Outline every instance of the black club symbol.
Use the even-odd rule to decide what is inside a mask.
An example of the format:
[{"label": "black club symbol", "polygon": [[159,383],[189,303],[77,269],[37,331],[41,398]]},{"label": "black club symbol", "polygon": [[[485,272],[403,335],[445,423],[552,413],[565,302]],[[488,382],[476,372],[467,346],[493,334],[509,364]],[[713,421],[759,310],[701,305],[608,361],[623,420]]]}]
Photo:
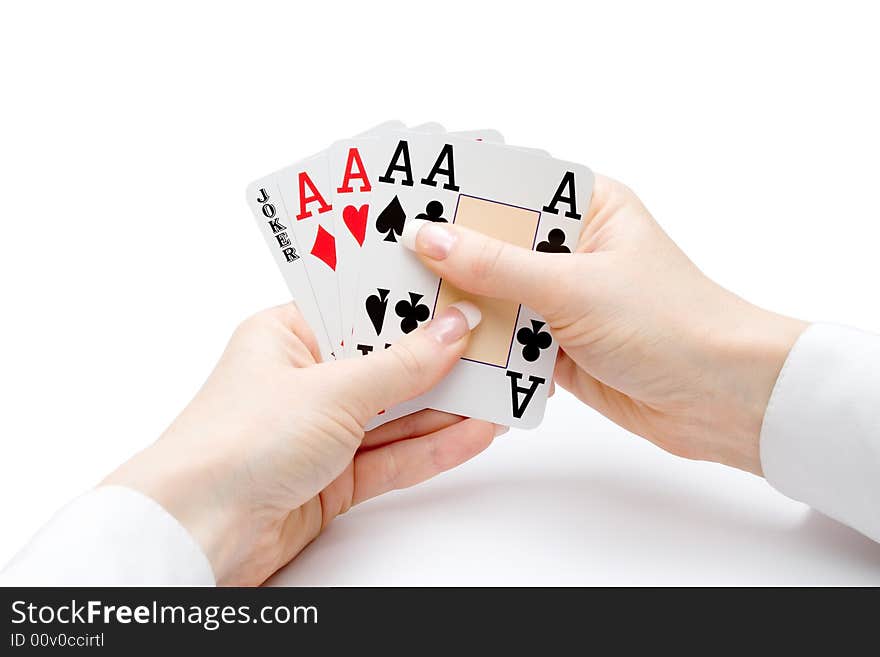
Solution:
[{"label": "black club symbol", "polygon": [[439,201],[433,200],[428,202],[424,213],[420,213],[416,215],[416,218],[440,223],[448,223],[447,219],[442,216],[443,212],[443,205]]},{"label": "black club symbol", "polygon": [[569,247],[565,246],[565,233],[560,229],[552,229],[549,233],[546,241],[543,241],[538,244],[536,248],[537,251],[552,253],[570,253],[571,251]]},{"label": "black club symbol", "polygon": [[419,303],[424,296],[413,292],[409,292],[409,300],[399,300],[395,306],[395,312],[397,316],[401,318],[400,329],[407,334],[418,328],[419,323],[428,319],[430,311],[427,305]]},{"label": "black club symbol", "polygon": [[542,350],[547,349],[552,343],[552,338],[549,332],[541,330],[545,326],[545,322],[536,320],[531,320],[532,328],[524,327],[520,328],[516,336],[517,341],[523,345],[522,356],[526,361],[533,362],[539,358]]}]

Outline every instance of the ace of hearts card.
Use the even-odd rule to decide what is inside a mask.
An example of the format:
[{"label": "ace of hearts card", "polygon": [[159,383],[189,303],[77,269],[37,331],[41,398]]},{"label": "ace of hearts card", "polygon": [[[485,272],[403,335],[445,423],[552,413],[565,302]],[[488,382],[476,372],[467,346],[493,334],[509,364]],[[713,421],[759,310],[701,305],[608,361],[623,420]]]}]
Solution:
[{"label": "ace of hearts card", "polygon": [[[339,291],[343,349],[344,357],[350,357],[359,353],[352,347],[351,334],[363,258],[362,253],[367,234],[367,228],[376,210],[372,198],[377,176],[381,174],[383,150],[380,138],[396,132],[441,134],[446,132],[440,124],[430,123],[405,130],[395,126],[395,122],[387,122],[351,139],[336,141],[327,151],[331,185],[333,190],[335,215],[337,260],[336,272]],[[445,134],[457,139],[501,143],[505,140],[499,131],[491,129],[480,129]]]}]

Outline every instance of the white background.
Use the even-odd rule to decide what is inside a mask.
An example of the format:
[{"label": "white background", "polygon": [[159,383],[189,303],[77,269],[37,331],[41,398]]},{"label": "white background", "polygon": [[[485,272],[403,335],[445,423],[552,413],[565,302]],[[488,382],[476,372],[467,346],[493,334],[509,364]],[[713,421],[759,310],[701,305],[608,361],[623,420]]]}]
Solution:
[{"label": "white background", "polygon": [[[540,147],[625,181],[636,190],[668,231],[709,275],[752,301],[802,318],[832,320],[879,332],[880,165],[877,20],[868,3],[580,3],[544,1],[539,3],[489,2],[223,3],[4,3],[0,15],[0,279],[3,283],[0,316],[0,562],[5,562],[54,510],[156,437],[201,384],[237,322],[252,311],[286,300],[286,289],[243,201],[248,181],[383,120],[441,121],[450,129],[498,127],[512,144]],[[546,424],[536,432],[511,432],[474,461],[421,487],[368,503],[337,521],[277,581],[318,584],[423,584],[880,583],[880,547],[777,493],[760,479],[710,464],[680,461],[639,440],[561,394],[551,400]]]}]

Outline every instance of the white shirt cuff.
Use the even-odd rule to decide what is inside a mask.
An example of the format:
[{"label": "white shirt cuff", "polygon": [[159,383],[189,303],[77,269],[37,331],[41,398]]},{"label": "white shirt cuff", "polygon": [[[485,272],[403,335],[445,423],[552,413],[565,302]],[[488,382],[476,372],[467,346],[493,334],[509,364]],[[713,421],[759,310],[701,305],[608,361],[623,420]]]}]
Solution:
[{"label": "white shirt cuff", "polygon": [[880,542],[880,337],[853,329],[825,324],[813,324],[803,333],[793,347],[776,382],[764,418],[760,441],[761,461],[766,480],[785,495],[803,502]]},{"label": "white shirt cuff", "polygon": [[154,500],[134,490],[119,486],[101,486],[79,497],[62,509],[33,538],[0,575],[0,584],[7,586],[88,586],[215,585],[211,564],[195,540],[179,522]]}]

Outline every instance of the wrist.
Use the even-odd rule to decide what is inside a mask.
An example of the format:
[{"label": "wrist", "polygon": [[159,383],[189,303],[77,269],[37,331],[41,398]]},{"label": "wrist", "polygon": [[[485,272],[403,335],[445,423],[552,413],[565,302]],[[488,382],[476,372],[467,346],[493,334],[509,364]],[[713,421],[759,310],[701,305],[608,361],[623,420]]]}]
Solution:
[{"label": "wrist", "polygon": [[759,445],[761,426],[773,388],[791,348],[808,325],[803,321],[769,312],[730,295],[720,327],[709,334],[710,363],[706,377],[712,389],[707,396],[706,420],[710,425],[708,435],[713,436],[709,449],[708,459],[762,476]]},{"label": "wrist", "polygon": [[101,484],[124,486],[138,491],[156,501],[186,529],[199,545],[211,564],[217,584],[228,583],[241,548],[239,539],[247,535],[247,513],[237,512],[237,501],[225,494],[223,488],[217,486],[218,478],[212,474],[215,468],[203,458],[193,459],[177,450],[168,449],[168,444],[161,439],[133,457],[108,476]]}]

